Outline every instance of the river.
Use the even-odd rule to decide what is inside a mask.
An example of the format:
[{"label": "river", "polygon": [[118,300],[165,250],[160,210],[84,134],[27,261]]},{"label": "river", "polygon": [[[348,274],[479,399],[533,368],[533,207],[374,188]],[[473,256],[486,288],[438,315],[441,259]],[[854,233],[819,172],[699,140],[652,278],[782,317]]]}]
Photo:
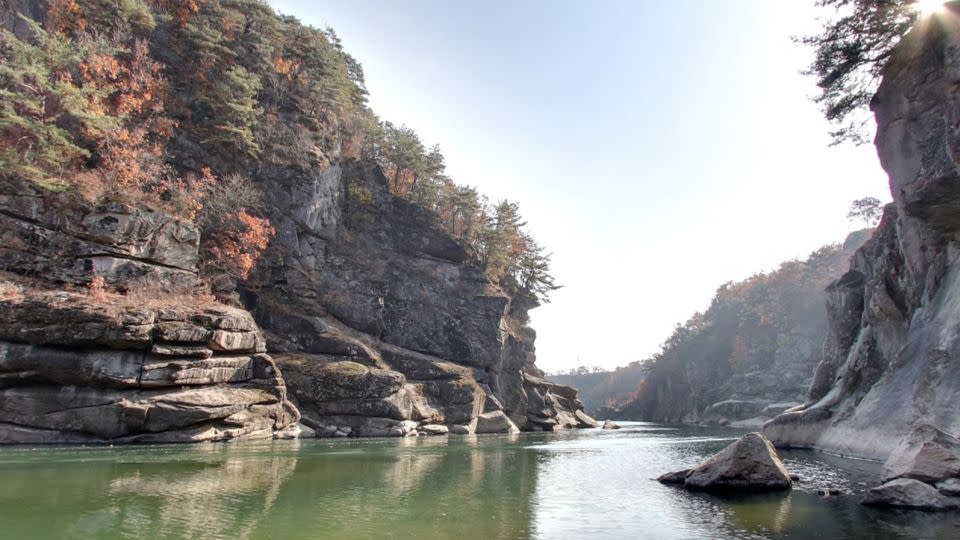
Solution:
[{"label": "river", "polygon": [[[691,466],[730,443],[740,433],[732,430],[627,423],[618,431],[590,430],[503,436],[314,440],[166,446],[0,448],[0,538],[277,538],[451,538],[457,540],[507,538],[953,538],[960,537],[960,521],[955,514],[930,514],[864,508],[857,498],[878,476],[880,464],[800,451],[780,453],[788,469],[802,478],[793,492],[736,497],[691,493],[650,480],[663,472]],[[838,489],[843,495],[823,497],[817,491]]]}]

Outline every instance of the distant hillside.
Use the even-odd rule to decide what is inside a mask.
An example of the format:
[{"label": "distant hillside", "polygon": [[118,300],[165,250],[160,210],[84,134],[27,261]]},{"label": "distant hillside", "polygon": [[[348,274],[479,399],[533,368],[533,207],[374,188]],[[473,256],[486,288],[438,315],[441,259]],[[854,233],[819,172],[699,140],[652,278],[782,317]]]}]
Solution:
[{"label": "distant hillside", "polygon": [[633,399],[644,378],[645,372],[650,364],[640,361],[636,361],[612,371],[600,370],[591,370],[583,367],[566,372],[549,375],[550,379],[560,384],[571,386],[579,390],[581,400],[584,404],[585,409],[592,414],[597,414],[598,410],[605,407],[614,407],[619,404]]},{"label": "distant hillside", "polygon": [[755,275],[741,282],[725,284],[719,288],[708,309],[691,317],[686,323],[679,325],[651,361],[649,370],[636,389],[633,398],[619,407],[618,417],[650,421],[724,423],[748,420],[753,424],[803,400],[820,357],[827,330],[827,316],[824,308],[826,287],[847,270],[852,253],[871,235],[869,229],[852,233],[843,244],[826,246],[814,252],[807,259],[784,262],[777,271]]}]

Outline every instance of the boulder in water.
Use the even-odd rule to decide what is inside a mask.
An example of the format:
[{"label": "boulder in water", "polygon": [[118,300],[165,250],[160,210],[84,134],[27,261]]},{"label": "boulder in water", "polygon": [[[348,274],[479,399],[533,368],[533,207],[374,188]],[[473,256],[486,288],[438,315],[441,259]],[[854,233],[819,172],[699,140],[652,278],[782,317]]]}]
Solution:
[{"label": "boulder in water", "polygon": [[657,478],[657,481],[663,484],[684,484],[685,481],[691,470],[689,469],[684,469],[682,470],[666,473]]},{"label": "boulder in water", "polygon": [[422,434],[431,435],[447,435],[450,431],[449,427],[444,425],[438,424],[428,424],[420,426],[419,430]]},{"label": "boulder in water", "polygon": [[864,505],[934,511],[942,511],[958,509],[957,502],[943,495],[934,487],[915,479],[907,478],[899,478],[888,482],[878,487],[871,489],[864,501]]},{"label": "boulder in water", "polygon": [[685,488],[697,490],[786,490],[792,487],[790,476],[784,467],[771,443],[762,434],[754,432],[744,436],[690,471],[684,482]]},{"label": "boulder in water", "polygon": [[481,414],[477,417],[477,424],[475,432],[479,434],[488,433],[518,433],[519,429],[517,427],[503,411],[498,410],[488,412]]},{"label": "boulder in water", "polygon": [[619,425],[608,419],[603,423],[602,428],[602,429],[609,430],[614,430],[622,428]]},{"label": "boulder in water", "polygon": [[943,479],[960,476],[960,441],[955,437],[929,424],[923,424],[913,429],[900,443],[884,464],[883,482],[900,478],[909,478],[929,483],[934,483]]},{"label": "boulder in water", "polygon": [[597,421],[588,415],[581,409],[577,409],[573,412],[578,421],[580,426],[583,427],[595,428],[598,424]]}]

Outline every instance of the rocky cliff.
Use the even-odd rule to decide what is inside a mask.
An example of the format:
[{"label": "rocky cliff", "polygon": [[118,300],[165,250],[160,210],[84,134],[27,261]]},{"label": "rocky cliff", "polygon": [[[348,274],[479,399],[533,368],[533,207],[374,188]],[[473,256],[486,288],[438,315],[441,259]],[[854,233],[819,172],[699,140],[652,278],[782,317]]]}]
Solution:
[{"label": "rocky cliff", "polygon": [[897,45],[872,103],[877,123],[876,146],[881,163],[888,174],[894,202],[887,207],[876,233],[854,256],[849,271],[829,288],[828,304],[830,327],[826,347],[804,405],[787,412],[765,425],[763,432],[779,446],[813,447],[855,456],[884,459],[915,424],[931,424],[952,434],[960,431],[956,406],[960,385],[960,350],[957,338],[960,327],[960,267],[957,263],[957,233],[960,229],[960,160],[958,131],[960,116],[960,18],[948,12],[924,18]]},{"label": "rocky cliff", "polygon": [[319,171],[261,174],[273,224],[278,228],[274,256],[264,258],[255,288],[248,284],[242,296],[267,332],[269,346],[286,376],[293,400],[299,405],[306,424],[321,434],[354,433],[369,435],[405,434],[425,425],[428,431],[476,432],[555,429],[591,425],[573,389],[547,382],[535,364],[534,331],[526,325],[528,309],[538,305],[535,298],[521,291],[512,295],[491,281],[476,265],[467,248],[437,227],[435,217],[415,204],[390,193],[380,167],[371,161],[342,160],[334,154],[329,166]]},{"label": "rocky cliff", "polygon": [[[0,60],[11,67],[0,75],[0,89],[13,105],[0,111],[0,272],[0,443],[190,441],[293,436],[383,436],[547,430],[592,425],[573,389],[546,381],[534,362],[534,331],[527,326],[527,312],[538,305],[537,292],[555,288],[534,240],[520,231],[516,214],[510,231],[492,221],[477,192],[456,186],[443,173],[441,155],[426,152],[411,131],[380,123],[366,105],[362,70],[333,32],[311,29],[255,0],[103,3],[20,0],[0,6]],[[452,217],[441,221],[439,190],[461,196]],[[537,266],[521,285],[520,253]],[[391,155],[389,132],[404,138]],[[477,250],[481,233],[488,251],[484,262]],[[36,110],[37,102],[50,103],[55,115]],[[383,172],[392,166],[392,186]]]},{"label": "rocky cliff", "polygon": [[40,191],[23,182],[7,181],[0,184],[0,258],[7,270],[0,282],[0,443],[187,442],[296,436],[298,412],[286,398],[285,384],[250,313],[198,294],[198,232],[193,224],[157,212],[115,204],[95,207],[79,204],[70,197]]}]

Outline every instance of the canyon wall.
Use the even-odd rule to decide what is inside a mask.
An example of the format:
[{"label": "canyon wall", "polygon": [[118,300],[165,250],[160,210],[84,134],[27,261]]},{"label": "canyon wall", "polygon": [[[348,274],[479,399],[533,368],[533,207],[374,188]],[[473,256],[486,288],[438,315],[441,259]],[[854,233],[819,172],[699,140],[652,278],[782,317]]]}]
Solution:
[{"label": "canyon wall", "polygon": [[[434,187],[463,192],[440,169],[411,168],[411,161],[443,158],[427,152],[406,127],[404,153],[389,160],[388,123],[381,123],[367,106],[362,70],[332,31],[309,28],[258,1],[165,3],[136,0],[116,5],[82,0],[65,4],[20,0],[0,6],[0,60],[36,80],[25,85],[12,76],[0,77],[0,89],[11,102],[0,135],[0,339],[0,443],[195,441],[304,436],[385,436],[549,430],[593,425],[573,389],[546,381],[535,364],[534,333],[526,313],[538,305],[537,295],[516,281],[521,271],[492,270],[469,242],[448,232],[438,209],[396,182],[435,182]],[[482,197],[473,191],[471,220],[490,220]],[[536,245],[516,229],[513,250]],[[52,114],[36,111],[35,103],[50,103]],[[392,189],[383,170],[394,167]]]},{"label": "canyon wall", "polygon": [[829,335],[805,403],[764,425],[763,432],[778,446],[811,447],[865,458],[884,459],[915,424],[929,423],[951,433],[960,432],[960,418],[955,411],[960,388],[960,266],[957,262],[957,234],[960,224],[960,20],[956,14],[946,12],[923,18],[897,45],[872,103],[877,123],[876,147],[882,165],[888,174],[893,203],[887,207],[875,235],[855,254],[848,272],[828,289]]}]

